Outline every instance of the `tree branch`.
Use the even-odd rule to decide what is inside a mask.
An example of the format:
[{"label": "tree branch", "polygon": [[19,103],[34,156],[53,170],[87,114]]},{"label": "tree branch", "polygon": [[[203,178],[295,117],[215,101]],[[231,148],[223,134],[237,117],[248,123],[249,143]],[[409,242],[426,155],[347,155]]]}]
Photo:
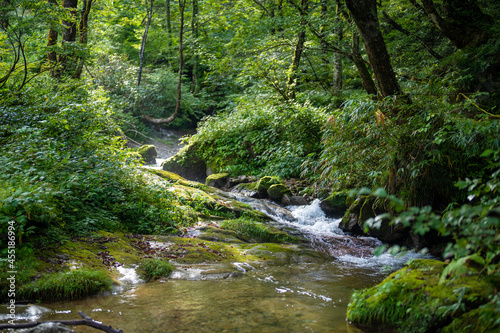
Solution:
[{"label": "tree branch", "polygon": [[444,59],[443,58],[443,56],[442,56],[435,51],[428,45],[427,45],[423,39],[415,35],[412,35],[409,31],[405,29],[395,21],[384,11],[382,11],[382,13],[389,24],[391,25],[397,30],[410,37],[412,37],[418,40],[422,46],[424,46],[431,55],[438,60]]},{"label": "tree branch", "polygon": [[44,323],[60,323],[65,325],[74,326],[84,325],[89,326],[108,333],[123,333],[123,331],[119,329],[114,329],[110,326],[105,325],[96,321],[92,319],[84,313],[80,311],[79,314],[83,319],[81,320],[61,320],[34,322],[29,323],[13,324],[0,324],[0,329],[14,329],[29,328],[37,326]]}]

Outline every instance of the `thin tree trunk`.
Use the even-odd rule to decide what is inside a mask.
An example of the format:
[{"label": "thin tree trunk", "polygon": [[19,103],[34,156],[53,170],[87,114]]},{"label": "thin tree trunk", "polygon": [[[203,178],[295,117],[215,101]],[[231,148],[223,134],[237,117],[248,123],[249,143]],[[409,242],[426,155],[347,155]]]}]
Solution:
[{"label": "thin tree trunk", "polygon": [[[342,55],[339,53],[334,53],[334,60],[333,83],[333,88],[334,92],[339,92],[342,90],[343,82],[343,78],[342,74],[343,70],[342,65]],[[340,42],[343,40],[343,28],[341,25],[341,5],[338,0],[337,5],[335,23],[334,32]]]},{"label": "thin tree trunk", "polygon": [[352,53],[348,57],[355,65],[360,76],[364,90],[370,95],[378,96],[378,91],[376,86],[369,71],[365,61],[362,57],[360,51],[359,44],[360,42],[358,34],[353,34],[352,49]]},{"label": "thin tree trunk", "polygon": [[167,34],[168,42],[167,57],[168,57],[167,62],[170,66],[171,64],[171,55],[173,43],[172,36],[171,12],[171,4],[170,0],[166,0],[166,6],[167,26]]},{"label": "thin tree trunk", "polygon": [[364,42],[366,50],[376,78],[382,97],[401,94],[401,90],[392,67],[383,37],[381,33],[377,15],[377,7],[376,0],[346,0],[347,6]]},{"label": "thin tree trunk", "polygon": [[[67,10],[69,17],[62,20],[63,30],[62,36],[62,40],[63,52],[65,47],[68,48],[68,44],[74,44],[76,40],[77,30],[77,23],[76,25],[77,17],[77,10],[78,0],[63,0],[62,4],[63,8]],[[60,74],[64,73],[68,75],[75,66],[73,61],[68,61],[72,56],[72,52],[65,51],[65,54],[60,54],[58,60],[62,66],[62,72],[58,73]]]},{"label": "thin tree trunk", "polygon": [[198,42],[199,33],[198,32],[198,0],[192,0],[192,20],[191,25],[194,41],[194,54],[195,52],[194,58],[192,78],[194,88],[193,90],[195,95],[197,95],[200,89],[199,67]]},{"label": "thin tree trunk", "polygon": [[288,80],[287,85],[288,94],[290,98],[295,98],[295,93],[297,81],[298,72],[300,65],[301,58],[304,48],[305,39],[306,35],[306,29],[305,27],[307,23],[306,19],[303,17],[308,10],[308,0],[301,0],[301,7],[302,9],[300,13],[302,17],[300,25],[301,25],[301,29],[298,35],[297,40],[296,46],[294,51],[294,55],[291,67],[290,67]]},{"label": "thin tree trunk", "polygon": [[178,77],[177,96],[176,107],[174,113],[170,116],[166,118],[153,118],[143,114],[142,118],[147,121],[154,124],[160,124],[169,123],[173,121],[179,113],[181,104],[182,92],[182,84],[183,62],[183,43],[184,21],[184,13],[186,2],[188,0],[179,0],[180,17],[179,40],[179,66]]},{"label": "thin tree trunk", "polygon": [[154,0],[150,0],[148,9],[147,7],[146,21],[145,30],[142,37],[140,50],[139,51],[139,66],[137,78],[137,86],[139,86],[141,82],[142,74],[144,63],[144,55],[147,37],[153,14],[153,12]]},{"label": "thin tree trunk", "polygon": [[[81,17],[79,25],[79,44],[86,46],[88,43],[88,21],[93,2],[93,0],[84,0],[84,5],[83,5]],[[84,58],[80,57],[78,63],[76,70],[73,76],[76,79],[80,79],[83,70],[84,62],[85,62]]]},{"label": "thin tree trunk", "polygon": [[[49,66],[53,66],[57,61],[57,55],[55,51],[51,50],[50,49],[56,45],[57,45],[58,35],[58,34],[57,30],[56,30],[51,27],[49,30],[48,36],[47,47],[49,50],[48,54],[47,52],[47,57],[49,62]],[[57,0],[47,0],[48,4],[51,6],[57,6]],[[51,74],[53,77],[56,73],[52,70],[51,69]]]}]

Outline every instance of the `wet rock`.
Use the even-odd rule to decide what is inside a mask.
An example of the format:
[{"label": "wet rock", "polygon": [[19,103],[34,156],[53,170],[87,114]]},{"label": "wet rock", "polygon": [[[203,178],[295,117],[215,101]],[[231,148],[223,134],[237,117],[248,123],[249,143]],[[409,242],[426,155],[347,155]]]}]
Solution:
[{"label": "wet rock", "polygon": [[348,193],[344,192],[334,192],[325,199],[320,202],[320,208],[324,211],[327,216],[334,217],[338,217],[343,216],[348,207],[347,204]]},{"label": "wet rock", "polygon": [[74,333],[74,331],[67,326],[60,323],[43,323],[31,328],[17,331],[20,333]]},{"label": "wet rock", "polygon": [[290,190],[286,185],[282,184],[275,184],[270,186],[267,190],[268,197],[272,200],[276,202],[281,202],[282,198],[285,194],[291,195],[291,191]]},{"label": "wet rock", "polygon": [[205,185],[218,188],[222,188],[226,186],[228,182],[229,178],[229,173],[219,173],[215,174],[210,174],[206,179]]},{"label": "wet rock", "polygon": [[180,150],[176,155],[163,162],[162,167],[163,170],[172,172],[186,179],[202,183],[205,183],[207,166],[205,162],[196,154],[196,149],[193,145],[189,145]]},{"label": "wet rock", "polygon": [[144,160],[145,164],[156,164],[156,157],[158,156],[157,151],[154,145],[143,145],[137,151],[142,158]]},{"label": "wet rock", "polygon": [[295,196],[287,194],[284,194],[281,200],[281,203],[285,206],[297,206],[308,205],[309,203],[307,199],[305,197],[301,196]]},{"label": "wet rock", "polygon": [[267,191],[272,185],[276,184],[280,184],[280,182],[277,178],[268,176],[264,176],[266,177],[263,177],[257,182],[256,187],[257,190],[262,197],[264,197],[267,195]]},{"label": "wet rock", "polygon": [[230,192],[239,193],[245,196],[253,198],[259,198],[260,196],[259,192],[257,189],[257,184],[258,183],[255,182],[251,183],[241,183],[235,186]]},{"label": "wet rock", "polygon": [[258,181],[258,178],[254,176],[251,176],[241,175],[239,176],[234,178],[230,178],[227,185],[228,185],[229,188],[231,188],[243,183],[252,183]]}]

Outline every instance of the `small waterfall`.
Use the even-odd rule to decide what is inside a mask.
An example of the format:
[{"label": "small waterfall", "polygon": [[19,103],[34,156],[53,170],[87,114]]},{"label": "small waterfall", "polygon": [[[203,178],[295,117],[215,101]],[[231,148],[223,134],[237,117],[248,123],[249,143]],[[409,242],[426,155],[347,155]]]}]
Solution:
[{"label": "small waterfall", "polygon": [[296,229],[310,241],[314,249],[327,254],[342,261],[356,266],[367,267],[401,266],[407,261],[412,258],[430,258],[430,255],[424,255],[411,250],[398,255],[393,255],[386,253],[377,257],[372,254],[375,247],[382,245],[382,242],[375,238],[371,237],[357,237],[346,234],[338,227],[342,219],[328,218],[320,207],[320,200],[316,199],[306,206],[289,206],[284,208],[268,201],[239,196],[234,196],[235,199],[246,203],[267,215],[279,224]]},{"label": "small waterfall", "polygon": [[138,275],[135,267],[126,268],[122,266],[118,267],[117,268],[118,271],[122,276],[117,279],[123,284],[133,285],[135,284],[144,283],[145,281]]}]

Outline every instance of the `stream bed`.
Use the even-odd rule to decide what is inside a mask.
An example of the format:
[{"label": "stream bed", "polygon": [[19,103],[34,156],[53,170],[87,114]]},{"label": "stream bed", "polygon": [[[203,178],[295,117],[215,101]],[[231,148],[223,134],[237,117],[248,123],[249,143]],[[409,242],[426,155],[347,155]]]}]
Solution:
[{"label": "stream bed", "polygon": [[[17,307],[18,320],[54,320],[79,319],[78,311],[82,311],[94,319],[128,332],[362,332],[346,321],[346,309],[353,291],[378,283],[391,272],[401,267],[410,257],[423,257],[418,254],[410,253],[397,257],[385,254],[380,257],[373,257],[370,250],[381,243],[374,239],[345,235],[338,227],[339,219],[327,218],[319,207],[319,202],[315,201],[307,206],[281,208],[259,200],[239,198],[254,206],[264,211],[275,220],[275,226],[285,229],[292,229],[309,239],[312,247],[331,256],[331,260],[320,263],[293,263],[285,265],[271,265],[264,262],[234,264],[242,274],[222,279],[201,279],[194,274],[189,274],[190,266],[180,268],[170,278],[144,284],[132,270],[121,272],[123,284],[112,293],[75,301],[30,305]],[[75,326],[75,332],[97,332],[92,328]],[[7,310],[3,306],[0,310],[0,322],[3,312]]]}]

